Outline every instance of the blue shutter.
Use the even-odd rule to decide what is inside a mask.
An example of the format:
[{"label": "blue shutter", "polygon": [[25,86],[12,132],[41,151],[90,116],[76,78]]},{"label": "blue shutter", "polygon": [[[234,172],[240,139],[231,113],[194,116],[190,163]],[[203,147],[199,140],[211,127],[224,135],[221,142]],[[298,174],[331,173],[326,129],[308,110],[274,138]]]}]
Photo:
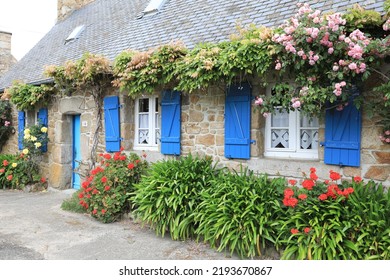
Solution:
[{"label": "blue shutter", "polygon": [[25,130],[25,112],[23,111],[18,111],[18,146],[19,150],[22,150],[23,148],[24,128]]},{"label": "blue shutter", "polygon": [[163,91],[162,95],[161,110],[161,154],[180,155],[180,151],[181,147],[180,145],[181,115],[180,96],[180,92],[176,91]]},{"label": "blue shutter", "polygon": [[239,86],[235,85],[228,88],[225,105],[225,158],[231,158],[250,159],[250,122],[251,112],[250,114],[251,106],[251,92],[249,84],[246,83]]},{"label": "blue shutter", "polygon": [[339,111],[333,108],[326,111],[325,128],[325,142],[322,144],[325,146],[324,155],[324,162],[327,164],[331,164],[343,166],[352,166],[356,167],[360,166],[360,154],[361,132],[361,112],[357,109],[353,103],[353,100],[350,100],[347,107],[346,105],[343,110]]},{"label": "blue shutter", "polygon": [[105,130],[106,152],[115,152],[120,150],[121,141],[120,134],[120,130],[119,107],[120,109],[119,102],[119,97],[117,96],[104,97],[104,112]]},{"label": "blue shutter", "polygon": [[[39,124],[44,125],[42,126],[48,127],[48,112],[47,108],[40,108],[38,112],[38,120]],[[46,144],[41,147],[42,152],[47,152],[47,144]]]}]

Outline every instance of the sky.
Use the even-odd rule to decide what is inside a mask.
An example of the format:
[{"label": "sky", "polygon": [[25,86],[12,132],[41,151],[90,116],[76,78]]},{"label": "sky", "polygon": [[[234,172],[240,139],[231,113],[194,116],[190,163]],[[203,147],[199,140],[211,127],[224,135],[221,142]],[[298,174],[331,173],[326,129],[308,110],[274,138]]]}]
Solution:
[{"label": "sky", "polygon": [[57,11],[57,0],[0,0],[0,30],[12,33],[11,52],[17,60],[20,60],[56,23]]}]

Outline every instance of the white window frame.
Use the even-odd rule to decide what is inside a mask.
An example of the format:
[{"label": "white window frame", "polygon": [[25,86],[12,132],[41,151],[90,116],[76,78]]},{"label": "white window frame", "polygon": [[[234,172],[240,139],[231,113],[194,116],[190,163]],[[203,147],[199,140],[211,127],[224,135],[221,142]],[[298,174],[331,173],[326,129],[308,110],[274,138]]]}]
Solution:
[{"label": "white window frame", "polygon": [[[300,119],[301,113],[299,110],[289,111],[289,123],[287,128],[289,132],[289,148],[272,148],[271,143],[271,122],[272,116],[270,115],[266,118],[265,133],[265,150],[264,155],[265,157],[282,158],[305,159],[319,159],[319,149],[301,149],[300,144],[300,130],[302,129],[300,126]],[[270,95],[272,87],[267,88],[267,95]],[[310,129],[315,129],[319,130],[319,127],[310,127]]]},{"label": "white window frame", "polygon": [[[156,130],[161,130],[161,127],[156,127],[156,113],[158,115],[159,122],[161,125],[161,113],[159,109],[157,113],[156,112],[156,106],[159,106],[158,101],[158,96],[141,96],[135,100],[135,135],[134,150],[141,150],[158,151],[158,145],[156,137]],[[140,114],[139,109],[139,102],[143,99],[149,99],[149,113],[148,111],[149,118],[148,118],[149,140],[150,144],[139,144],[139,114]]]},{"label": "white window frame", "polygon": [[38,116],[39,110],[26,110],[25,112],[24,110],[25,116],[25,126],[26,128],[31,126],[34,125],[38,125]]}]

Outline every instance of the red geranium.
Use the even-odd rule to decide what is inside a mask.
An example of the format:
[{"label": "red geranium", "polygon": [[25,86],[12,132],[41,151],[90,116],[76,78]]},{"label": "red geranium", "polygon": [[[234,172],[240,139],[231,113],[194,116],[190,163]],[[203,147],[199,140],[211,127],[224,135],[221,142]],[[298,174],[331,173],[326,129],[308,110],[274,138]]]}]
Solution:
[{"label": "red geranium", "polygon": [[302,194],[298,195],[299,200],[300,199],[303,200],[307,199],[307,195],[305,194]]},{"label": "red geranium", "polygon": [[283,203],[285,206],[294,208],[298,203],[298,199],[291,197],[286,197],[283,199]]},{"label": "red geranium", "polygon": [[5,173],[5,169],[3,167],[1,170],[0,168],[0,173]]},{"label": "red geranium", "polygon": [[9,162],[7,160],[3,160],[3,166],[5,167],[9,165]]},{"label": "red geranium", "polygon": [[46,178],[45,177],[41,177],[40,182],[42,183],[46,183]]},{"label": "red geranium", "polygon": [[316,172],[315,174],[314,172],[310,174],[310,178],[315,181],[318,179],[318,175],[317,177]]},{"label": "red geranium", "polygon": [[286,188],[284,191],[284,196],[288,198],[293,196],[294,195],[294,191],[290,188]]},{"label": "red geranium", "polygon": [[327,194],[322,194],[317,198],[322,201],[327,199],[328,198]]},{"label": "red geranium", "polygon": [[363,179],[359,176],[355,176],[354,178],[353,176],[353,181],[357,183],[361,182],[362,180]]},{"label": "red geranium", "polygon": [[7,180],[11,181],[13,179],[13,175],[12,174],[7,176]]},{"label": "red geranium", "polygon": [[304,231],[307,235],[310,231],[312,229],[310,227],[306,227],[305,229],[304,227]]},{"label": "red geranium", "polygon": [[297,180],[294,180],[292,179],[288,181],[290,185],[295,186],[297,182]]},{"label": "red geranium", "polygon": [[338,173],[331,170],[330,173],[330,178],[335,181],[340,179],[341,177],[342,176]]},{"label": "red geranium", "polygon": [[310,172],[313,173],[317,172],[316,171],[316,170],[313,166],[311,169],[310,167]]},{"label": "red geranium", "polygon": [[108,186],[105,186],[104,190],[107,191],[109,191],[111,187],[107,185]]},{"label": "red geranium", "polygon": [[294,228],[292,228],[291,231],[292,234],[296,234],[299,233],[299,230]]},{"label": "red geranium", "polygon": [[129,163],[128,165],[128,169],[130,169],[130,170],[134,169],[135,165],[133,163]]},{"label": "red geranium", "polygon": [[96,215],[97,213],[97,209],[94,209],[92,212],[93,215]]},{"label": "red geranium", "polygon": [[102,208],[101,213],[104,215],[105,214],[107,210],[103,209]]},{"label": "red geranium", "polygon": [[110,160],[111,159],[111,155],[109,154],[104,154],[103,156],[105,159]]},{"label": "red geranium", "polygon": [[302,184],[303,187],[308,190],[312,190],[315,184],[316,183],[312,180],[307,179],[303,181]]},{"label": "red geranium", "polygon": [[107,177],[105,176],[104,175],[101,179],[102,184],[103,183],[106,183],[107,181]]}]

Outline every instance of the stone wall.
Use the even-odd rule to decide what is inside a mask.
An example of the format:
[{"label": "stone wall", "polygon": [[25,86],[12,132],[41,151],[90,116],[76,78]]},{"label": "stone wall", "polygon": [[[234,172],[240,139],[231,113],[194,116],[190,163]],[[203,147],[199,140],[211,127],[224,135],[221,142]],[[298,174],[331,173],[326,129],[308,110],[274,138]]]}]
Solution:
[{"label": "stone wall", "polygon": [[1,76],[10,69],[12,65],[14,65],[17,61],[13,56],[11,53],[11,43],[12,33],[0,31],[0,76]]},{"label": "stone wall", "polygon": [[64,19],[68,16],[74,11],[94,1],[95,0],[57,0],[57,20],[60,21]]}]

